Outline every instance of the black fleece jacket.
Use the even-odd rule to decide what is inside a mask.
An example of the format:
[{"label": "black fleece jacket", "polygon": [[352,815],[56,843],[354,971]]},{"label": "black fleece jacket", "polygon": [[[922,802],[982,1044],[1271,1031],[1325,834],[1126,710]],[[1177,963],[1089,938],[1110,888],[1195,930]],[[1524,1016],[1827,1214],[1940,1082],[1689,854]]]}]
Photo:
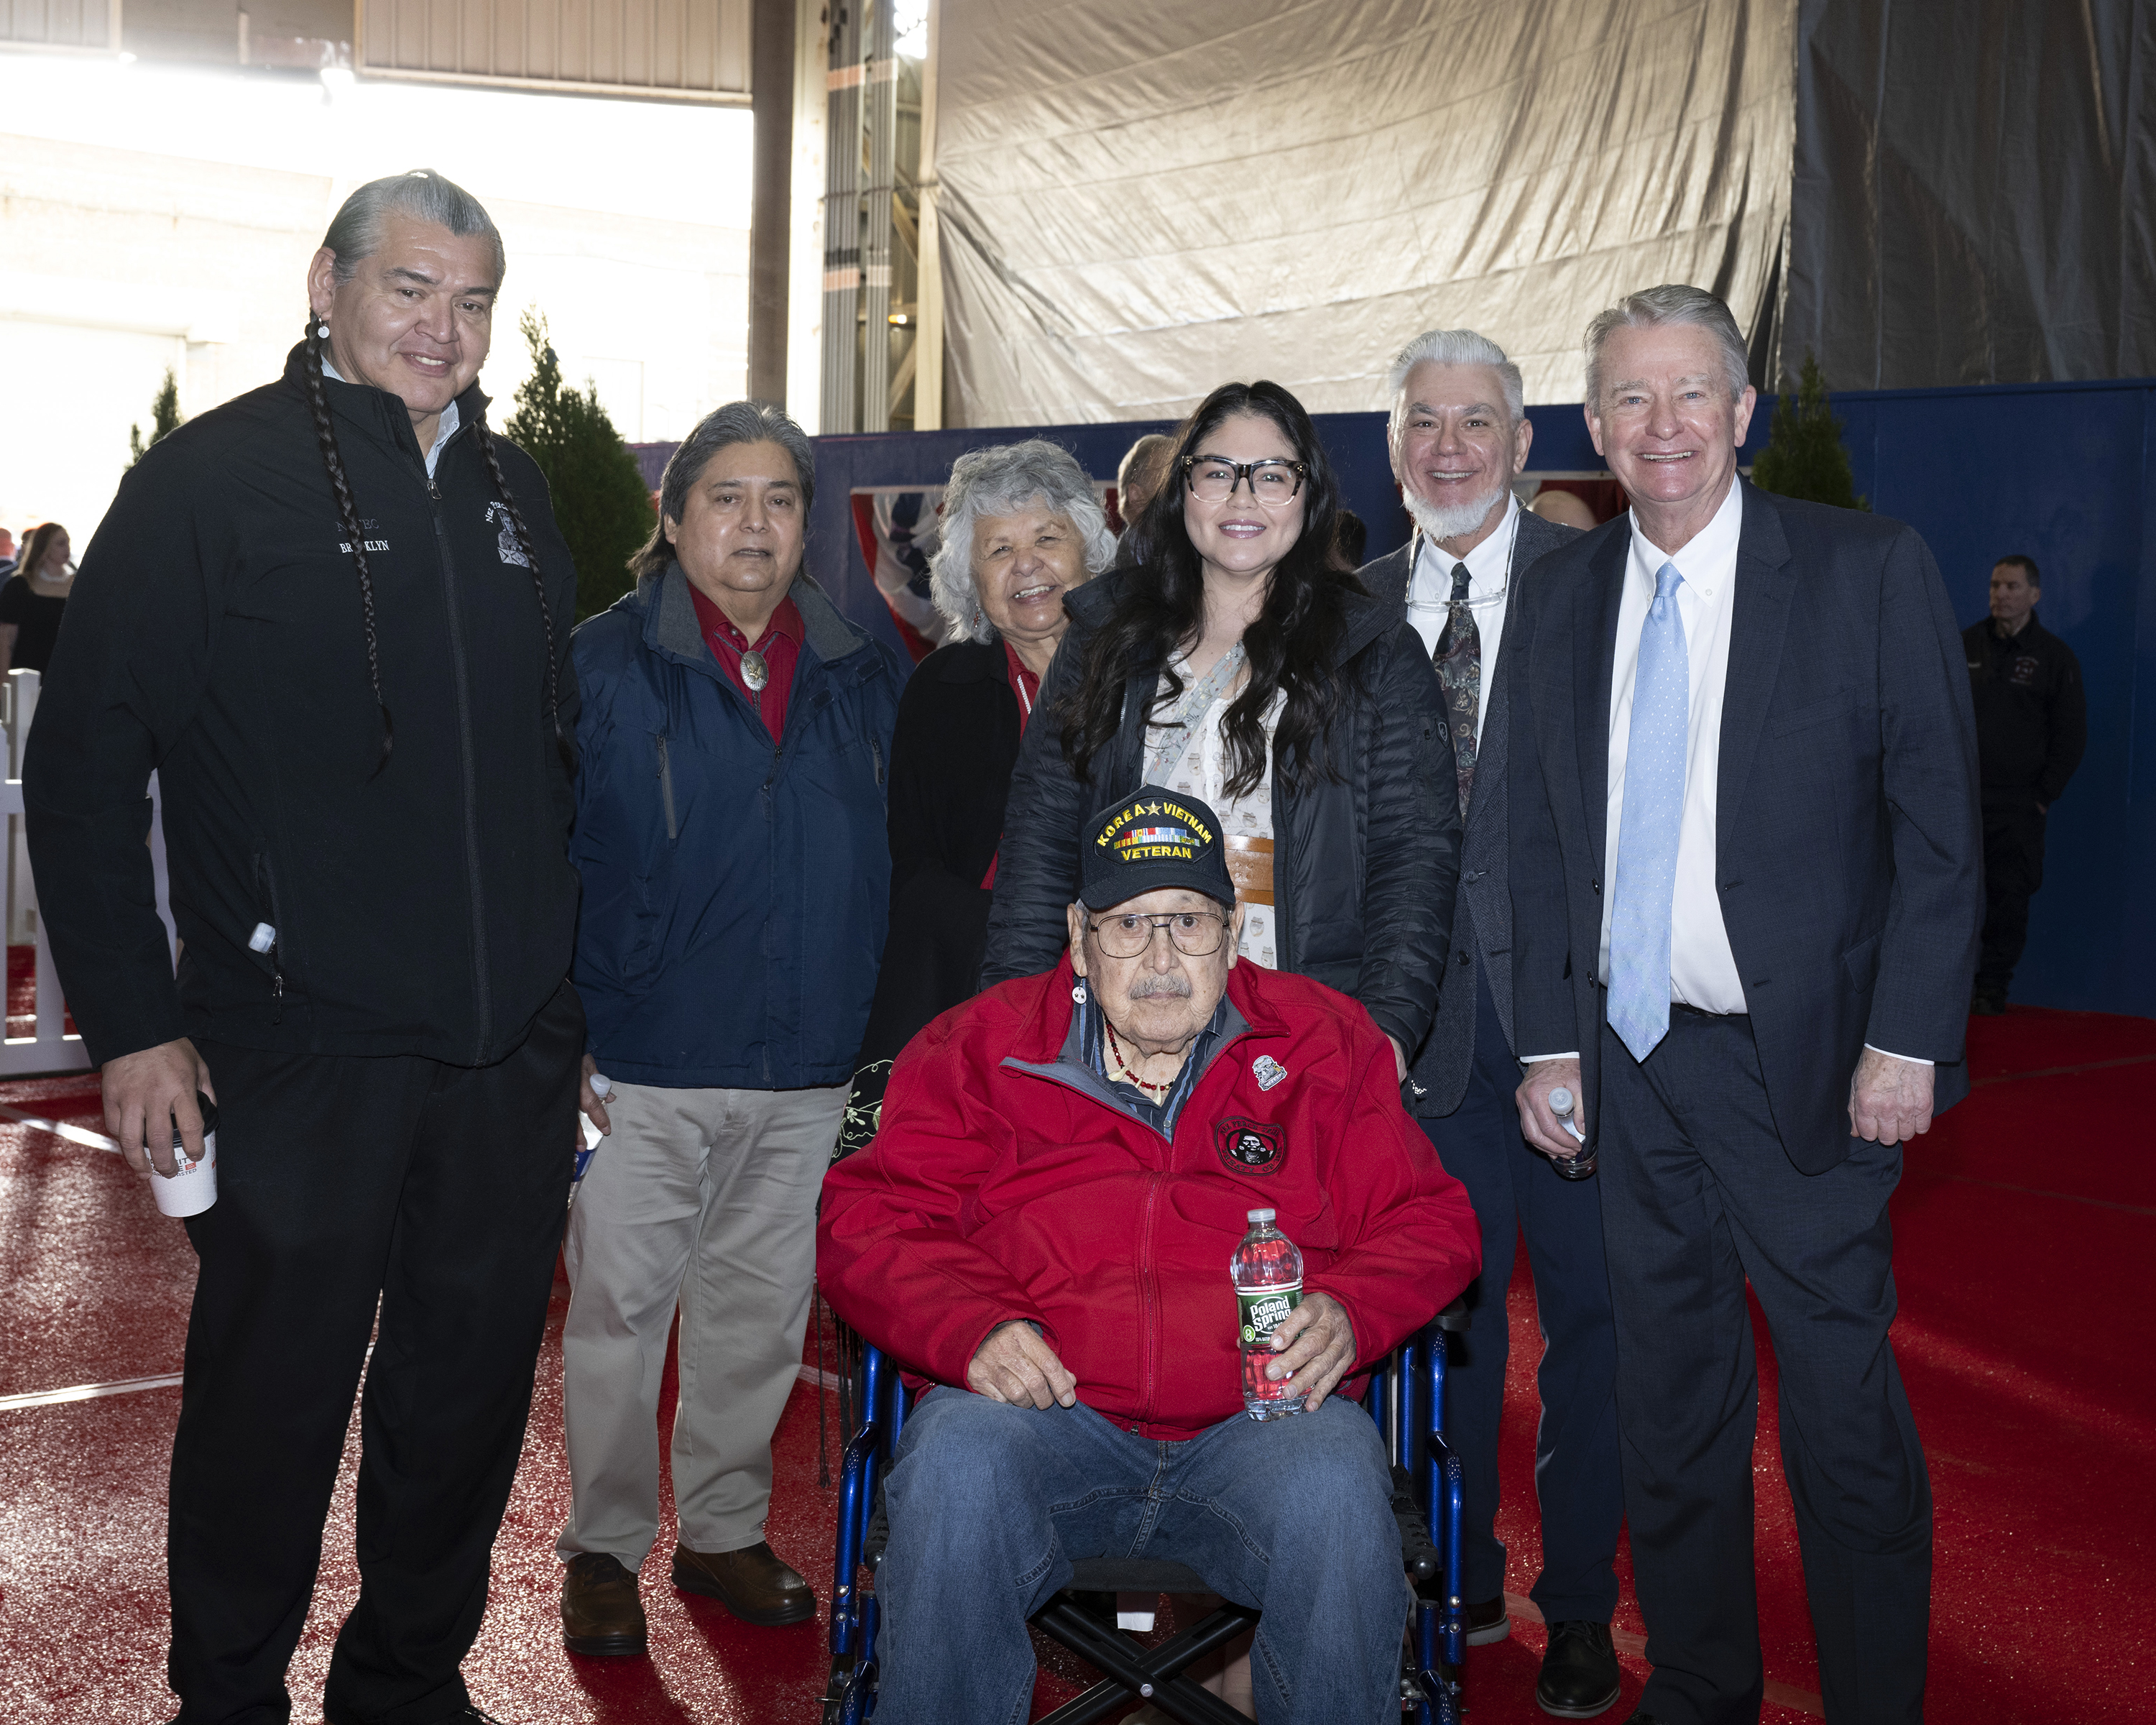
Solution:
[{"label": "black fleece jacket", "polygon": [[[1440,685],[1419,637],[1387,603],[1358,592],[1347,599],[1348,626],[1336,671],[1348,693],[1330,744],[1339,780],[1309,773],[1297,788],[1273,778],[1276,916],[1280,966],[1355,997],[1382,1029],[1412,1054],[1430,1029],[1450,944],[1461,840],[1455,763]],[[1110,618],[1127,578],[1113,571],[1071,592],[1065,601],[1072,622],[1042,685],[1010,786],[983,974],[983,985],[1051,968],[1066,941],[1065,908],[1077,891],[1079,829],[1091,813],[1142,783],[1145,719],[1161,674],[1158,664],[1136,666],[1127,681],[1122,723],[1115,741],[1092,763],[1091,784],[1075,781],[1062,754],[1059,710],[1075,691],[1086,640]]]},{"label": "black fleece jacket", "polygon": [[[282,379],[198,417],[157,444],[129,474],[84,557],[29,744],[23,794],[40,904],[69,1008],[98,1063],[186,1034],[295,1054],[424,1055],[464,1066],[490,1064],[514,1049],[568,972],[578,893],[565,845],[573,803],[548,715],[545,617],[472,429],[487,403],[475,386],[458,398],[460,426],[429,479],[405,407],[388,393],[331,380],[323,383],[370,555],[380,677],[396,741],[378,774],[382,728],[370,681],[359,585],[307,406],[298,348]],[[498,435],[496,454],[535,541],[552,619],[562,726],[572,737],[577,699],[568,656],[575,573],[537,469]],[[158,771],[181,961],[176,981],[153,897],[146,783]],[[249,950],[258,923],[276,930],[269,952]]]},{"label": "black fleece jacket", "polygon": [[1988,615],[1963,631],[1976,721],[1982,787],[1994,799],[2017,794],[2046,806],[2059,800],[2082,759],[2087,742],[2086,696],[2077,659],[2064,642],[2041,627],[2033,611],[2018,635],[2001,636]]}]

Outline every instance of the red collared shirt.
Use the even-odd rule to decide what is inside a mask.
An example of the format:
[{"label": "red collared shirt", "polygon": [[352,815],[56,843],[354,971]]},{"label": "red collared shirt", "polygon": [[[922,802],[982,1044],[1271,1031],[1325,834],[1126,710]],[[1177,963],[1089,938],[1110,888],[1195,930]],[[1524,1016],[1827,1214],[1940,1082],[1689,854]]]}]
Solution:
[{"label": "red collared shirt", "polygon": [[791,597],[782,601],[753,645],[765,662],[768,678],[760,693],[750,688],[742,675],[742,658],[751,645],[746,635],[691,583],[690,590],[703,636],[720,667],[762,719],[776,746],[782,742],[791,685],[794,676],[805,625]]}]

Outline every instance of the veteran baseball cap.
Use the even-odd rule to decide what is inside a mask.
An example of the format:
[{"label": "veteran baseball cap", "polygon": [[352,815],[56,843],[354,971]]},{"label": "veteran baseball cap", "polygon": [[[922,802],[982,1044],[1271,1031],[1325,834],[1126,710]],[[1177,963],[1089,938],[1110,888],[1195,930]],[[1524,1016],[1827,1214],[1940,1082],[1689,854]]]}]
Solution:
[{"label": "veteran baseball cap", "polygon": [[1224,906],[1235,902],[1235,889],[1225,860],[1217,816],[1205,803],[1152,784],[1096,813],[1081,834],[1080,901],[1090,910],[1101,911],[1159,889],[1183,888],[1204,894]]}]

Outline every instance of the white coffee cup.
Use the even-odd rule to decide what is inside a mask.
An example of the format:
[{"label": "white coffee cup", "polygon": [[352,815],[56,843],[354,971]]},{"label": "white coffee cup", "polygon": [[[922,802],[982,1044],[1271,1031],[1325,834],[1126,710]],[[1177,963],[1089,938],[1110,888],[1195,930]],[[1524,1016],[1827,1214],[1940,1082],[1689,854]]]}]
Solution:
[{"label": "white coffee cup", "polygon": [[167,1217],[183,1218],[199,1214],[213,1205],[218,1197],[215,1155],[217,1116],[215,1104],[198,1092],[196,1099],[203,1117],[202,1156],[198,1160],[188,1161],[177,1126],[173,1130],[173,1155],[178,1170],[169,1177],[157,1172],[153,1163],[151,1178],[152,1192],[158,1210]]}]

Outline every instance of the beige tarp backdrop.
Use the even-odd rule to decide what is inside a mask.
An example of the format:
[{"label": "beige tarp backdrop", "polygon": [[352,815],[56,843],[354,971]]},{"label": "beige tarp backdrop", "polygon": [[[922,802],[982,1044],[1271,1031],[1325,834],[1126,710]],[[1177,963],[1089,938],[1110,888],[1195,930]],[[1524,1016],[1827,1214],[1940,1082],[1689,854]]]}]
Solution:
[{"label": "beige tarp backdrop", "polygon": [[1754,336],[1769,340],[1790,200],[1797,0],[1254,0],[1230,8],[1122,0],[942,0],[937,155],[953,424],[991,425],[1154,418],[1179,414],[1222,380],[1268,376],[1294,389],[1313,412],[1378,407],[1389,354],[1424,327],[1472,326],[1500,341],[1523,366],[1530,402],[1578,401],[1586,319],[1627,290],[1680,279],[1717,288]]}]

